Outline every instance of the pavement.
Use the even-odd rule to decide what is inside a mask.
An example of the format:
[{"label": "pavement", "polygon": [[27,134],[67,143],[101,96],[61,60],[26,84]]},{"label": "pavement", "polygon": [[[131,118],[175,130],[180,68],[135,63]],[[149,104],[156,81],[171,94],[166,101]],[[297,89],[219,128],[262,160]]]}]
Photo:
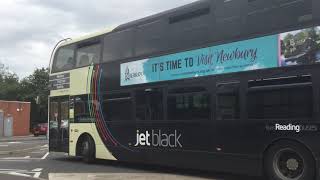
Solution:
[{"label": "pavement", "polygon": [[[261,180],[259,178],[237,175],[213,172],[209,172],[185,169],[181,169],[159,166],[128,163],[124,163],[113,161],[98,160],[93,164],[89,164],[83,163],[81,158],[71,157],[64,153],[49,153],[47,141],[44,136],[43,138],[29,139],[22,140],[24,138],[14,139],[16,141],[0,141],[0,180],[67,180],[123,180],[127,179],[138,180],[172,180]],[[2,153],[1,152],[9,152],[7,151],[13,152],[8,154]]]},{"label": "pavement", "polygon": [[45,137],[39,138],[33,139],[35,138],[29,137],[32,139],[25,139],[28,137],[20,137],[18,138],[12,138],[13,141],[4,140],[6,141],[0,141],[0,179],[17,180],[22,180],[41,179],[41,175],[43,168],[37,166],[37,162],[48,157],[48,146],[47,141]]},{"label": "pavement", "polygon": [[58,174],[49,174],[49,180],[67,180],[65,179],[72,180],[110,180],[125,180],[129,179],[140,180],[151,180],[149,179],[156,180],[210,180],[207,178],[195,177],[191,176],[175,175],[171,174],[151,173],[119,173],[101,174],[72,174],[74,173],[66,174],[62,174],[56,173]]},{"label": "pavement", "polygon": [[8,139],[2,139],[2,142],[0,139],[0,155],[4,155],[15,154],[29,151],[34,150],[41,148],[41,145],[38,143],[41,142],[41,144],[47,144],[47,142],[46,137],[36,137],[38,138],[31,137],[30,136],[28,140],[28,137],[19,137],[13,140],[13,138],[9,138],[11,139],[11,142],[8,137]]},{"label": "pavement", "polygon": [[22,136],[6,137],[0,137],[0,142],[6,142],[21,141],[27,141],[42,140],[46,139],[46,136],[40,136],[36,137],[33,135],[30,135],[26,136]]},{"label": "pavement", "polygon": [[17,176],[13,175],[2,174],[1,176],[0,174],[1,179],[4,180],[35,180],[35,178],[25,177],[21,176]]}]

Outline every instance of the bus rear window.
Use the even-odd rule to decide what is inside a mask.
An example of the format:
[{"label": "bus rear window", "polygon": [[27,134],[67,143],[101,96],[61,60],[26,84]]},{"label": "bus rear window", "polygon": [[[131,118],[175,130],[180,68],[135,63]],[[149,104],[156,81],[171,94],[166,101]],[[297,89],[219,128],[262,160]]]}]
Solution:
[{"label": "bus rear window", "polygon": [[74,68],[75,64],[74,57],[74,46],[72,45],[70,46],[66,46],[59,49],[53,63],[53,67],[52,69],[53,73],[69,70],[73,68]]}]

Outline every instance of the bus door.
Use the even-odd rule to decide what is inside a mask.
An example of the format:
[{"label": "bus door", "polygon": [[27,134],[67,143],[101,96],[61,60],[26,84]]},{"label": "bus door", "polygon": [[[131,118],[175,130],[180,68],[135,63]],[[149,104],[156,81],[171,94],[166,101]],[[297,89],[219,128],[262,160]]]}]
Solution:
[{"label": "bus door", "polygon": [[51,98],[50,101],[49,132],[49,147],[50,151],[63,152],[68,152],[69,146],[69,97],[61,97],[57,98]]}]

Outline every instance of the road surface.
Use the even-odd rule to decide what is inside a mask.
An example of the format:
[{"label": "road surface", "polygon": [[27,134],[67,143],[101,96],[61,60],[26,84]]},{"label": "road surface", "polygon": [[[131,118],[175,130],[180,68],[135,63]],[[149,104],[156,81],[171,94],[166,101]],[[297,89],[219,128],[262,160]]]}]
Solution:
[{"label": "road surface", "polygon": [[93,164],[86,164],[82,162],[80,158],[75,158],[69,157],[64,153],[48,153],[48,149],[47,140],[39,138],[39,139],[30,140],[26,141],[0,142],[0,179],[17,180],[27,180],[35,178],[38,179],[49,179],[49,173],[52,180],[57,180],[68,179],[73,180],[73,179],[77,180],[80,176],[92,180],[103,179],[118,180],[132,178],[137,179],[151,179],[155,180],[160,179],[172,179],[181,180],[185,179],[204,180],[259,180],[262,178],[251,177],[236,175],[217,173],[198,171],[194,170],[180,169],[147,165],[143,165],[128,163],[123,163],[100,160]]}]

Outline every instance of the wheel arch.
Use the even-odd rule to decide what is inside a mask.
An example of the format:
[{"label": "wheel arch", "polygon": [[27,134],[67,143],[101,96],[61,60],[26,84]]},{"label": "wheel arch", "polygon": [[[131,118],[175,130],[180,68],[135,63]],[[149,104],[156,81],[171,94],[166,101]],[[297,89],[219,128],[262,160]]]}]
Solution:
[{"label": "wheel arch", "polygon": [[76,144],[76,156],[80,156],[81,152],[80,153],[81,149],[80,146],[82,142],[88,138],[89,138],[93,141],[94,145],[94,149],[95,147],[94,151],[96,151],[96,143],[93,137],[90,133],[84,132],[86,133],[82,133],[78,138]]},{"label": "wheel arch", "polygon": [[[266,146],[262,154],[261,169],[262,174],[265,174],[265,159],[269,149],[273,146],[279,144],[283,144],[287,142],[293,142],[299,144],[300,146],[305,148],[311,155],[313,159],[315,164],[314,163],[316,170],[318,166],[318,165],[316,157],[314,153],[308,145],[296,139],[286,138],[277,138],[279,139],[275,139],[270,143]],[[318,170],[315,171],[316,175],[318,176]]]},{"label": "wheel arch", "polygon": [[316,159],[314,154],[310,147],[308,146],[304,143],[296,139],[286,138],[277,138],[279,139],[275,139],[265,147],[262,154],[262,158],[264,159],[265,155],[272,146],[279,144],[284,143],[289,141],[297,143],[306,148],[312,155],[314,159]]}]

